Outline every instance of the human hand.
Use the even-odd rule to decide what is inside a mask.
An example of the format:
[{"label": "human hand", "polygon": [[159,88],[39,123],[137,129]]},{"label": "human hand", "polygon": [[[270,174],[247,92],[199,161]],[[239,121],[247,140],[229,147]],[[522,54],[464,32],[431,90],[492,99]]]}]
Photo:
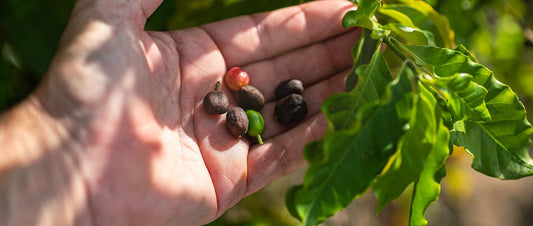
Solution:
[{"label": "human hand", "polygon": [[[104,0],[98,1],[82,0],[77,3],[45,80],[30,98],[40,113],[47,114],[44,127],[52,128],[45,146],[69,173],[65,178],[68,194],[75,196],[76,210],[86,214],[75,214],[74,221],[80,223],[82,216],[88,217],[93,224],[126,225],[194,225],[209,223],[244,197],[303,165],[302,148],[310,141],[320,138],[327,127],[327,121],[320,111],[321,102],[333,93],[344,90],[344,79],[353,64],[350,51],[359,30],[344,30],[341,25],[342,15],[354,6],[348,1],[320,1],[250,16],[245,16],[182,30],[163,32],[143,31],[145,20],[161,2],[157,0]],[[250,74],[250,83],[264,93],[267,103],[261,112],[265,120],[264,145],[253,145],[246,139],[233,138],[225,129],[225,117],[209,115],[202,108],[202,97],[214,87],[215,81],[223,79],[226,70],[234,66],[240,66]],[[295,126],[282,126],[274,120],[274,88],[279,82],[294,77],[303,80],[306,87],[304,93],[309,109],[307,119]],[[221,89],[230,93],[224,85]]]}]

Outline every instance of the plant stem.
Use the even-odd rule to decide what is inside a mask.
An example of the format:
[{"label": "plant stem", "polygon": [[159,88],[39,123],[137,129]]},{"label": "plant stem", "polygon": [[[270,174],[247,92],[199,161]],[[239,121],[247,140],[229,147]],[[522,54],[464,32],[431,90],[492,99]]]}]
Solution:
[{"label": "plant stem", "polygon": [[219,91],[221,84],[221,80],[218,80],[215,85],[215,90],[218,91]]},{"label": "plant stem", "polygon": [[393,44],[391,37],[384,37],[383,40],[391,50],[399,56],[402,61],[405,61],[409,59],[398,47],[394,42]]},{"label": "plant stem", "polygon": [[260,145],[264,144],[260,135],[257,135],[256,137],[258,141],[258,142]]},{"label": "plant stem", "polygon": [[388,36],[388,37],[383,38],[384,41],[391,50],[399,56],[402,61],[408,61],[407,65],[414,73],[419,74],[420,72],[419,70],[413,62],[414,59],[412,59],[406,55],[402,49],[399,48],[404,47],[400,43],[392,38],[393,37]]}]

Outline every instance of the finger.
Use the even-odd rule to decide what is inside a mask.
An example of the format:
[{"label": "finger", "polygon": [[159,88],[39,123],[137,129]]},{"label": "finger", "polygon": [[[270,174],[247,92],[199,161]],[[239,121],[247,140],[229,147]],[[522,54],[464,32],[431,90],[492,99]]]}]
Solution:
[{"label": "finger", "polygon": [[143,17],[146,19],[154,13],[156,9],[160,6],[163,0],[141,0],[141,8]]},{"label": "finger", "polygon": [[341,21],[345,12],[353,8],[353,4],[348,1],[317,1],[305,4],[286,8],[270,12],[257,14],[249,16],[243,16],[201,26],[211,37],[217,45],[224,56],[227,67],[237,66],[247,64],[262,59],[268,58],[287,50],[317,42],[339,34],[346,31],[341,25]]},{"label": "finger", "polygon": [[296,78],[303,81],[305,89],[318,82],[347,69],[351,68],[353,64],[353,59],[351,53],[351,48],[360,34],[360,28],[316,44],[295,50],[271,59],[251,64],[242,68],[249,73],[250,79],[250,84],[259,89],[264,94],[266,101],[275,99],[275,88],[281,82],[292,78]]}]

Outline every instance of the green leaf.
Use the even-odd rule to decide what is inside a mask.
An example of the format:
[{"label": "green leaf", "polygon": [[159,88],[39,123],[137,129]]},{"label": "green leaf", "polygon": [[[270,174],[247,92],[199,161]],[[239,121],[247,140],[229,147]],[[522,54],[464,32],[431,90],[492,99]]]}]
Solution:
[{"label": "green leaf", "polygon": [[529,149],[533,132],[531,125],[527,120],[525,108],[516,95],[508,86],[496,80],[492,72],[482,65],[472,61],[469,57],[458,51],[434,47],[414,46],[406,46],[408,50],[417,57],[417,63],[423,65],[432,65],[435,74],[441,77],[452,76],[457,73],[467,73],[473,76],[472,81],[484,87],[487,91],[485,102],[492,120],[485,122],[460,121],[454,124],[452,136],[455,145],[466,147],[464,148],[474,156],[472,167],[478,171],[487,175],[503,179],[515,179],[533,174],[533,161],[529,155]]},{"label": "green leaf", "polygon": [[335,129],[344,129],[349,128],[355,121],[357,111],[367,104],[379,101],[385,90],[388,84],[392,81],[392,77],[385,60],[380,51],[376,51],[373,56],[369,64],[360,66],[357,70],[360,76],[359,81],[355,89],[348,93],[339,93],[333,95],[323,102],[322,109],[328,119]]},{"label": "green leaf", "polygon": [[444,165],[449,155],[450,150],[448,144],[450,137],[448,128],[443,123],[440,119],[437,129],[437,134],[436,141],[426,159],[424,168],[418,179],[415,183],[412,198],[410,214],[410,226],[426,225],[427,221],[424,216],[424,212],[430,204],[437,200],[440,193],[440,181],[445,175]]},{"label": "green leaf", "polygon": [[388,8],[384,7],[386,8],[379,8],[378,11],[379,14],[382,15],[386,16],[391,19],[395,21],[395,23],[410,27],[416,27],[410,18],[406,15],[396,10]]},{"label": "green leaf", "polygon": [[354,27],[363,27],[368,29],[372,29],[374,27],[374,23],[371,19],[375,12],[381,5],[381,0],[357,0],[358,9],[356,10],[347,12],[343,18],[342,24],[345,28]]},{"label": "green leaf", "polygon": [[295,185],[288,189],[285,199],[285,203],[290,214],[295,218],[301,221],[300,216],[299,216],[295,206],[296,202],[295,201],[296,193],[303,188],[303,185]]},{"label": "green leaf", "polygon": [[456,121],[465,119],[473,121],[489,121],[491,117],[485,103],[485,98],[488,92],[484,87],[472,81],[473,77],[466,73],[458,73],[453,76],[445,77],[438,77],[436,84],[447,102],[448,109],[450,109]]},{"label": "green leaf", "polygon": [[415,107],[409,121],[410,129],[403,135],[398,144],[399,148],[398,154],[389,168],[376,182],[373,186],[373,190],[378,201],[377,213],[390,202],[400,196],[409,184],[415,181],[426,166],[425,162],[428,155],[437,139],[437,120],[435,112],[436,100],[432,94],[423,86],[418,84],[419,92],[415,97]]},{"label": "green leaf", "polygon": [[460,52],[468,57],[471,61],[476,62],[477,60],[464,45],[461,44],[457,46],[454,50],[458,51],[459,52]]},{"label": "green leaf", "polygon": [[[408,123],[397,110],[398,105],[405,106],[412,102],[412,83],[413,73],[405,66],[401,72],[388,88],[386,95],[380,103],[370,104],[373,111],[365,111],[367,115],[360,114],[357,122],[349,130],[329,131],[322,140],[322,147],[316,148],[317,143],[307,146],[304,150],[307,156],[315,156],[309,153],[317,151],[325,155],[318,161],[310,162],[309,167],[302,186],[291,193],[292,197],[286,199],[295,201],[288,205],[294,208],[304,225],[314,225],[319,223],[350,204],[353,199],[361,194],[371,185],[375,178],[383,169],[391,155],[395,153],[398,140],[404,132],[404,126]],[[400,107],[403,111],[406,107]]]},{"label": "green leaf", "polygon": [[[435,42],[438,46],[446,47],[450,48],[454,46],[454,33],[451,29],[447,18],[436,11],[429,5],[423,1],[414,1],[410,2],[406,2],[398,4],[385,5],[382,9],[389,10],[393,10],[401,13],[407,16],[415,26],[421,30],[426,30],[434,34]],[[402,25],[410,26],[410,24],[404,24]],[[398,16],[394,17],[398,19]]]},{"label": "green leaf", "polygon": [[352,56],[354,60],[354,63],[351,71],[347,78],[346,83],[346,91],[352,90],[356,85],[358,81],[358,76],[356,72],[357,67],[361,65],[368,64],[376,51],[380,51],[381,41],[375,40],[370,37],[371,31],[367,29],[363,29],[359,40],[354,46],[352,50]]},{"label": "green leaf", "polygon": [[[517,119],[506,119],[505,116],[493,115],[493,118],[499,118],[498,122],[487,123],[483,123],[467,121],[460,121],[455,124],[455,127],[463,127],[453,131],[452,136],[456,145],[465,147],[468,152],[473,155],[472,167],[478,171],[492,177],[503,179],[516,179],[528,176],[533,175],[533,162],[528,153],[528,148],[524,147],[524,143],[531,143],[530,138],[532,131],[528,122]],[[517,131],[510,131],[515,129]]]},{"label": "green leaf", "polygon": [[415,27],[410,27],[405,25],[399,24],[388,24],[382,27],[386,29],[391,30],[393,36],[403,43],[407,45],[421,45],[436,46],[433,34],[429,31],[421,30]]},{"label": "green leaf", "polygon": [[316,162],[323,161],[325,156],[322,148],[323,144],[322,140],[315,140],[317,141],[313,141],[307,144],[307,148],[310,149],[315,150],[311,152],[304,152],[304,156],[308,162]]}]

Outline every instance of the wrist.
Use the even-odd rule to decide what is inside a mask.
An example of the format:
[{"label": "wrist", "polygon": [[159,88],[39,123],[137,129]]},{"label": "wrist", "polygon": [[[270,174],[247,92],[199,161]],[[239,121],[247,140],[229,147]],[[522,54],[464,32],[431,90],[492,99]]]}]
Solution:
[{"label": "wrist", "polygon": [[3,146],[0,161],[0,225],[62,225],[83,224],[88,221],[88,211],[85,205],[86,196],[83,181],[80,176],[77,164],[73,155],[66,153],[65,149],[72,145],[68,139],[68,130],[64,123],[50,114],[44,109],[36,95],[32,95],[14,108],[0,116],[0,142]]},{"label": "wrist", "polygon": [[0,159],[0,169],[4,169],[24,165],[30,164],[42,158],[46,151],[58,146],[61,142],[59,137],[52,134],[59,134],[61,129],[57,124],[51,122],[50,117],[43,113],[43,109],[38,100],[35,96],[32,95],[25,100],[0,116],[0,141],[6,148],[2,154],[3,158]]}]

